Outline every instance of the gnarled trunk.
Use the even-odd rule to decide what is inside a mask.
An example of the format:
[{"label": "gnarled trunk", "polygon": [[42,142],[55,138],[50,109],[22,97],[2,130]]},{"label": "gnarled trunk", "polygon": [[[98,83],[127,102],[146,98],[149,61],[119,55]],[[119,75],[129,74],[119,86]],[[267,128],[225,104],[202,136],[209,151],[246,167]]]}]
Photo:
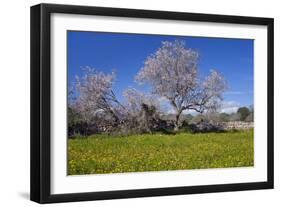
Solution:
[{"label": "gnarled trunk", "polygon": [[178,131],[180,126],[180,119],[181,111],[178,111],[176,114],[176,119],[174,129],[174,131]]}]

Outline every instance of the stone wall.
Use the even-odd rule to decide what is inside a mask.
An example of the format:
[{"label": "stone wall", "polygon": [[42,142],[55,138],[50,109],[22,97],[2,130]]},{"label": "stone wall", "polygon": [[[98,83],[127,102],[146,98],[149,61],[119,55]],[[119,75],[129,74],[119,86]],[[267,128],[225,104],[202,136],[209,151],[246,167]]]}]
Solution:
[{"label": "stone wall", "polygon": [[239,129],[250,129],[254,128],[254,122],[246,122],[238,121],[234,121],[232,122],[225,122],[222,124],[224,129],[226,130]]}]

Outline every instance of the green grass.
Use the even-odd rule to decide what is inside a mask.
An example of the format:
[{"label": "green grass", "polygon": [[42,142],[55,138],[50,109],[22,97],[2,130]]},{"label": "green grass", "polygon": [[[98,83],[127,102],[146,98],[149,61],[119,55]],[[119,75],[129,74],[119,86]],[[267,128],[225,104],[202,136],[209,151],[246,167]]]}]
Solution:
[{"label": "green grass", "polygon": [[247,166],[253,166],[254,162],[253,130],[248,131],[243,131],[219,133],[200,133],[196,134],[186,133],[181,133],[174,135],[153,134],[135,135],[124,137],[115,137],[104,135],[95,135],[84,138],[68,139],[68,175],[84,174],[134,172],[191,169],[218,168],[238,167]]}]

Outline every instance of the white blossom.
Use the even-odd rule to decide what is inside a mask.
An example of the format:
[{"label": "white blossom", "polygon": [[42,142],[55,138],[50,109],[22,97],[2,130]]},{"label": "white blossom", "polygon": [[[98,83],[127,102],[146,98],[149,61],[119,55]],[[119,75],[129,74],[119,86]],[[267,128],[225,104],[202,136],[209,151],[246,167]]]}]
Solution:
[{"label": "white blossom", "polygon": [[97,113],[102,111],[111,114],[116,121],[118,119],[118,115],[115,110],[116,106],[122,106],[120,102],[117,99],[115,94],[112,89],[113,83],[115,79],[115,73],[113,72],[109,74],[105,74],[97,71],[93,68],[87,67],[83,68],[84,72],[84,76],[80,77],[76,77],[76,84],[77,95],[76,106],[79,112],[84,116],[86,120],[88,119],[92,119]]},{"label": "white blossom", "polygon": [[178,129],[179,125],[179,117],[184,110],[194,110],[201,113],[205,110],[214,106],[218,101],[222,99],[221,95],[226,88],[226,83],[222,75],[220,75],[217,71],[212,70],[210,75],[201,83],[198,77],[198,71],[199,53],[190,48],[186,48],[184,42],[177,40],[173,42],[164,41],[159,49],[153,54],[148,57],[145,62],[143,67],[136,76],[136,80],[143,84],[144,83],[150,84],[153,90],[152,92],[169,100],[170,103],[176,112],[176,117],[175,129]]}]

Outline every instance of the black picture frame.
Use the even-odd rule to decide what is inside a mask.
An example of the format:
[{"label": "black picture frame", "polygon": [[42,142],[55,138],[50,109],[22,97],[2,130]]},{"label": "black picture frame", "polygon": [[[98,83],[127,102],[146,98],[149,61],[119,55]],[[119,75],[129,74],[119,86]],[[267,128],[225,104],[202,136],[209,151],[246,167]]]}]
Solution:
[{"label": "black picture frame", "polygon": [[[47,203],[112,199],[142,197],[151,196],[160,196],[186,194],[204,193],[247,190],[264,189],[272,189],[274,185],[274,149],[273,144],[274,124],[274,103],[273,99],[274,91],[273,65],[274,39],[274,20],[269,18],[221,15],[186,13],[161,11],[143,10],[112,8],[81,6],[46,4],[40,4],[31,7],[31,93],[31,146],[30,157],[31,161],[30,178],[30,200],[40,203]],[[267,52],[267,72],[268,76],[267,85],[267,102],[268,106],[267,110],[268,116],[267,125],[268,129],[267,134],[267,182],[255,182],[231,184],[205,185],[201,186],[175,187],[145,189],[79,193],[65,194],[51,194],[50,172],[51,168],[50,153],[51,146],[50,139],[50,130],[51,116],[50,112],[51,88],[50,81],[51,77],[50,70],[50,51],[50,31],[51,33],[50,16],[53,13],[59,13],[124,17],[190,21],[199,22],[243,24],[254,25],[262,25],[267,26],[268,43]]]}]

